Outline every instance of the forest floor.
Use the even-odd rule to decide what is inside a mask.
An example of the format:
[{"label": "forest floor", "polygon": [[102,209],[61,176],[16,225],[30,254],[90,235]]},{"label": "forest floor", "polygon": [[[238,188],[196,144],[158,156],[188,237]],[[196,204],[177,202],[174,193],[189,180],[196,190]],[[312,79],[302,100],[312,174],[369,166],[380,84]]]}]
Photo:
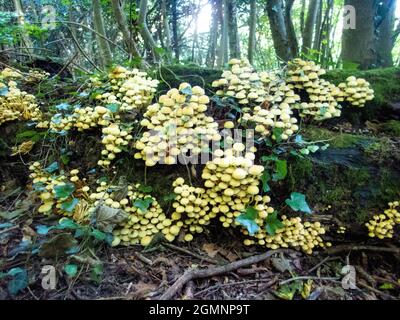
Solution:
[{"label": "forest floor", "polygon": [[[333,246],[326,251],[315,252],[312,256],[290,250],[276,253],[266,259],[266,254],[244,246],[237,237],[227,231],[222,233],[212,227],[209,234],[201,235],[189,245],[176,245],[160,242],[143,250],[140,246],[113,248],[104,244],[97,247],[85,256],[58,254],[66,249],[57,239],[61,233],[48,234],[44,237],[34,231],[40,225],[50,222],[49,218],[33,218],[28,214],[11,219],[12,227],[0,229],[1,253],[0,270],[26,270],[27,278],[3,278],[0,282],[0,299],[34,300],[51,299],[98,299],[102,300],[117,299],[163,299],[169,296],[175,299],[248,299],[255,300],[296,299],[371,300],[380,299],[391,300],[400,298],[400,256],[399,247],[388,243],[357,243],[344,239],[336,239]],[[53,266],[56,273],[56,289],[46,291],[42,286],[43,279],[46,275],[43,270],[43,266]],[[25,246],[26,240],[33,243],[48,243],[46,253],[38,253],[30,246]],[[79,262],[79,268],[73,276],[67,276],[65,267],[75,260]],[[25,288],[15,295],[9,294],[10,286],[18,287],[18,281],[27,281]],[[201,275],[195,270],[206,270]],[[183,287],[176,287],[177,280]],[[101,261],[101,267],[96,267],[98,261]],[[24,196],[23,192],[14,198]],[[351,266],[346,271],[345,265]],[[3,201],[2,208],[6,207]]]}]

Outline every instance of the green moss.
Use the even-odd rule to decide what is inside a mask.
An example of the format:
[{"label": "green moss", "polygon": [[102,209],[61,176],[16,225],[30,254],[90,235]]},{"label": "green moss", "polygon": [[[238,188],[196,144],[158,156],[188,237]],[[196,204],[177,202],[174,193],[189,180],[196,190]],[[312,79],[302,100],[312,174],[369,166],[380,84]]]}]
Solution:
[{"label": "green moss", "polygon": [[393,136],[398,137],[400,137],[400,121],[396,120],[391,120],[381,125],[381,129],[386,133]]},{"label": "green moss", "polygon": [[331,131],[327,129],[323,128],[315,127],[310,126],[305,128],[303,134],[305,138],[309,141],[327,141],[332,148],[347,148],[356,145],[364,140],[365,140],[365,136],[350,134]]}]

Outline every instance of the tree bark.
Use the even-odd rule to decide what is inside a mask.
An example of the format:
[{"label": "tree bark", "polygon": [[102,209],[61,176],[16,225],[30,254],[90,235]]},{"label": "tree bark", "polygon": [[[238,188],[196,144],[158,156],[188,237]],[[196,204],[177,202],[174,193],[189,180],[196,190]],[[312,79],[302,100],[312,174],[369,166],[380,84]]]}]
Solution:
[{"label": "tree bark", "polygon": [[180,50],[178,34],[178,19],[177,4],[177,0],[171,0],[171,4],[172,22],[172,31],[173,43],[173,47],[175,58],[179,63],[180,57]]},{"label": "tree bark", "polygon": [[131,35],[130,31],[128,27],[128,23],[122,8],[119,0],[111,0],[112,7],[113,13],[119,28],[123,36],[124,41],[128,50],[127,51],[134,56],[140,57],[140,54],[136,44]]},{"label": "tree bark", "polygon": [[219,0],[213,0],[212,3],[212,21],[209,39],[210,44],[209,47],[207,55],[206,63],[209,67],[213,68],[215,63],[216,53],[217,44],[218,40],[218,31],[219,21],[218,8],[217,4]]},{"label": "tree bark", "polygon": [[[29,55],[33,53],[33,43],[29,36],[29,35],[22,27],[21,33],[21,37],[23,44],[27,49],[23,50]],[[22,5],[21,0],[13,0],[15,11],[18,16],[18,23],[20,26],[24,26],[25,22],[24,15],[24,13]]]},{"label": "tree bark", "polygon": [[227,2],[227,16],[228,24],[229,46],[229,54],[230,58],[240,58],[241,54],[240,49],[240,42],[238,30],[237,17],[237,4],[235,0],[231,0]]},{"label": "tree bark", "polygon": [[289,46],[291,53],[291,58],[293,58],[298,56],[298,43],[296,34],[292,19],[292,15],[291,15],[294,2],[294,0],[286,0],[285,7],[285,25],[287,32]]},{"label": "tree bark", "polygon": [[153,37],[148,28],[147,22],[148,4],[148,0],[142,0],[140,1],[139,12],[139,17],[138,21],[140,26],[140,33],[143,39],[146,48],[152,53],[154,61],[157,62],[161,60],[161,56],[159,52],[156,50],[157,48],[156,42],[154,41]]},{"label": "tree bark", "polygon": [[171,45],[171,38],[169,25],[168,16],[168,12],[167,7],[166,0],[162,0],[161,3],[161,11],[162,19],[163,31],[164,47],[167,52],[168,52],[168,56],[170,57]]},{"label": "tree bark", "polygon": [[309,6],[308,9],[307,16],[304,28],[303,38],[302,51],[303,54],[308,54],[310,49],[312,49],[312,45],[314,32],[320,0],[310,0]]},{"label": "tree bark", "polygon": [[377,38],[377,66],[382,67],[389,67],[393,66],[393,60],[392,51],[394,47],[393,35],[395,34],[393,33],[395,21],[396,0],[386,0],[382,1],[382,5],[378,8],[377,17],[378,19],[376,28]]},{"label": "tree bark", "polygon": [[282,0],[268,0],[266,7],[274,45],[275,51],[278,58],[284,61],[289,61],[292,57],[290,48],[288,38],[283,10],[283,5]]},{"label": "tree bark", "polygon": [[318,52],[318,56],[320,56],[321,42],[322,33],[321,31],[322,27],[323,11],[323,4],[322,0],[317,0],[319,1],[318,8],[317,16],[316,20],[316,24],[314,32],[314,37],[313,50],[317,51]]},{"label": "tree bark", "polygon": [[[96,32],[105,37],[106,35],[104,24],[101,7],[100,0],[92,0],[93,12],[93,18],[94,28]],[[112,61],[112,56],[110,47],[108,42],[103,38],[99,36],[96,36],[99,49],[100,53],[100,59],[103,68],[111,65]]]},{"label": "tree bark", "polygon": [[219,9],[220,13],[221,29],[221,40],[219,50],[217,65],[218,67],[222,67],[224,64],[228,62],[228,31],[227,10],[227,4],[228,0],[223,0],[218,4],[220,4],[220,8]]},{"label": "tree bark", "polygon": [[257,9],[256,0],[250,0],[250,9],[249,28],[249,32],[248,53],[248,59],[251,64],[255,63],[254,62],[254,58],[256,42],[256,37],[257,17]]},{"label": "tree bark", "polygon": [[344,29],[342,39],[342,61],[344,64],[348,63],[357,64],[362,69],[367,69],[374,66],[376,61],[376,54],[374,42],[374,21],[376,8],[375,7],[376,0],[345,0],[345,5],[350,5],[354,7],[356,11],[356,29]]}]

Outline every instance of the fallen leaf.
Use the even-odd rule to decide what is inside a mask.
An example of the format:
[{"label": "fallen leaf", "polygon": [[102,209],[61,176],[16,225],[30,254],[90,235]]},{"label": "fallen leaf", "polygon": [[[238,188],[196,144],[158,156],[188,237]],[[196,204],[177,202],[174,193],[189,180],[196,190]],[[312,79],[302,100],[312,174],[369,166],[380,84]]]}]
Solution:
[{"label": "fallen leaf", "polygon": [[120,209],[117,209],[106,206],[99,206],[93,214],[92,219],[96,228],[102,231],[107,233],[111,233],[116,226],[128,219],[128,214],[124,211]]},{"label": "fallen leaf", "polygon": [[67,250],[71,249],[72,247],[76,246],[77,242],[71,234],[66,233],[62,233],[55,236],[48,241],[42,244],[39,250],[39,256],[44,257],[59,257],[65,255]]},{"label": "fallen leaf", "polygon": [[218,254],[219,250],[219,249],[215,244],[211,243],[207,243],[202,246],[202,250],[206,252],[209,257],[213,258]]},{"label": "fallen leaf", "polygon": [[34,146],[35,144],[35,142],[31,141],[26,141],[17,146],[12,148],[12,152],[11,156],[15,156],[20,154],[24,155],[30,152]]}]

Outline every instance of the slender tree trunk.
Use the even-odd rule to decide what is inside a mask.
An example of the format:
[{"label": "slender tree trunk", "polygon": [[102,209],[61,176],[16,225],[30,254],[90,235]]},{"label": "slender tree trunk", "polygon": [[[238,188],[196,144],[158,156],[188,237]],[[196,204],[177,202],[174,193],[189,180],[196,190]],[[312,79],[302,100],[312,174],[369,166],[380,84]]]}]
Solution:
[{"label": "slender tree trunk", "polygon": [[291,15],[294,2],[294,0],[286,0],[285,7],[285,26],[287,31],[288,41],[291,53],[291,57],[293,58],[298,56],[298,43],[296,34]]},{"label": "slender tree trunk", "polygon": [[300,32],[302,36],[304,34],[305,18],[306,2],[306,0],[301,0],[301,4],[300,19]]},{"label": "slender tree trunk", "polygon": [[256,0],[250,0],[250,8],[249,27],[249,31],[248,52],[248,59],[251,64],[255,63],[254,62],[254,58],[256,42],[256,37],[257,17],[257,9]]},{"label": "slender tree trunk", "polygon": [[103,38],[107,36],[106,35],[102,13],[101,7],[100,0],[92,0],[93,12],[93,16],[94,28],[97,33],[103,36],[103,37],[96,36],[99,48],[100,54],[100,58],[103,68],[111,65],[112,61],[112,56],[110,47],[108,41]]},{"label": "slender tree trunk", "polygon": [[284,61],[289,61],[292,57],[290,48],[288,38],[283,10],[283,5],[282,0],[268,0],[266,7],[273,41],[276,54],[278,58]]},{"label": "slender tree trunk", "polygon": [[156,50],[157,48],[156,42],[155,42],[151,33],[148,28],[147,22],[148,4],[148,0],[142,0],[140,1],[139,12],[139,17],[138,21],[140,26],[140,33],[144,41],[144,43],[147,49],[152,53],[154,61],[157,62],[161,60],[161,56],[159,52]]},{"label": "slender tree trunk", "polygon": [[320,61],[322,65],[326,67],[326,63],[328,60],[329,55],[330,57],[330,51],[329,53],[331,39],[332,23],[332,17],[334,12],[333,7],[333,0],[328,0],[326,8],[325,7],[325,12],[321,30],[320,34],[321,44],[321,56]]},{"label": "slender tree trunk", "polygon": [[200,9],[200,3],[199,3],[194,12],[194,30],[192,46],[191,61],[196,63],[197,62],[196,57],[196,47],[198,47],[198,17]]},{"label": "slender tree trunk", "polygon": [[230,53],[229,54],[231,58],[240,58],[241,54],[240,49],[240,42],[238,30],[237,17],[237,6],[236,1],[232,0],[231,0],[227,2],[228,23],[229,45],[229,49]]},{"label": "slender tree trunk", "polygon": [[305,24],[303,36],[303,38],[302,53],[307,54],[312,47],[312,44],[314,32],[317,16],[319,9],[318,10],[320,0],[310,0],[310,3],[308,8],[307,17]]},{"label": "slender tree trunk", "polygon": [[[28,33],[22,27],[21,33],[21,37],[23,44],[23,45],[28,49],[24,50],[27,54],[32,54],[33,52],[33,43],[30,38]],[[22,6],[21,0],[13,0],[14,4],[15,11],[18,17],[18,24],[23,27],[25,23],[23,7]]]},{"label": "slender tree trunk", "polygon": [[119,0],[111,0],[112,8],[114,16],[118,25],[120,31],[121,31],[125,44],[128,49],[127,51],[134,56],[140,57],[140,54],[137,48],[137,46],[135,42],[132,37],[132,36],[128,27],[128,23],[122,8]]},{"label": "slender tree trunk", "polygon": [[210,42],[209,48],[208,50],[206,62],[207,66],[212,67],[210,68],[214,67],[216,55],[216,51],[218,39],[218,29],[219,23],[218,8],[217,4],[219,0],[213,0],[212,3],[212,21],[209,40]]},{"label": "slender tree trunk", "polygon": [[221,7],[220,8],[221,30],[221,40],[219,49],[219,53],[218,57],[217,66],[220,67],[226,63],[228,62],[228,31],[227,10],[227,1],[229,0],[222,0],[222,2],[220,2]]},{"label": "slender tree trunk", "polygon": [[171,45],[171,38],[169,25],[168,16],[168,12],[167,7],[166,0],[162,0],[161,3],[161,9],[162,21],[163,31],[164,47],[167,52],[168,52],[168,56],[170,57]]},{"label": "slender tree trunk", "polygon": [[178,19],[177,4],[177,0],[171,0],[171,4],[172,22],[172,28],[173,44],[173,48],[175,56],[175,58],[179,63],[180,55],[180,47],[178,35]]},{"label": "slender tree trunk", "polygon": [[345,0],[345,5],[350,5],[354,7],[356,12],[356,28],[352,29],[344,28],[342,39],[342,60],[344,64],[349,63],[358,64],[361,69],[367,69],[373,66],[376,61],[374,26],[374,21],[376,9],[375,7],[376,1],[374,0]]},{"label": "slender tree trunk", "polygon": [[377,14],[379,18],[378,23],[376,30],[377,36],[377,66],[382,67],[389,67],[393,66],[393,60],[392,51],[394,47],[393,37],[393,33],[395,21],[396,0],[384,0],[378,10],[378,14]]},{"label": "slender tree trunk", "polygon": [[316,24],[314,32],[314,37],[313,50],[319,51],[318,52],[318,56],[320,56],[320,54],[319,52],[321,48],[321,36],[322,36],[321,32],[323,15],[323,4],[322,0],[317,0],[319,1],[318,8],[317,16],[316,20]]}]

